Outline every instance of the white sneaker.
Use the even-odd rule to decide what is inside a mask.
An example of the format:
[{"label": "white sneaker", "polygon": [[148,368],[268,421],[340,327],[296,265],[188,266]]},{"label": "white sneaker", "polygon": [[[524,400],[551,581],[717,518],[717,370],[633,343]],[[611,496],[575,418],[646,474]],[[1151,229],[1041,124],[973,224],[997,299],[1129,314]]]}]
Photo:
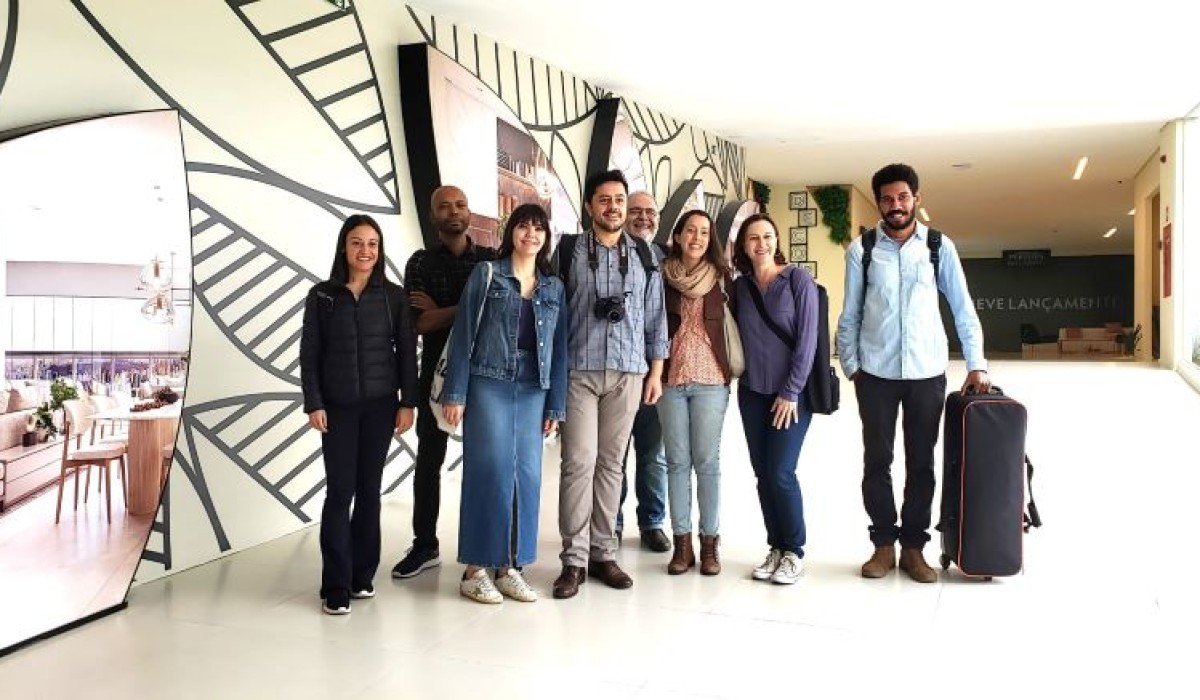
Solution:
[{"label": "white sneaker", "polygon": [[752,571],[752,578],[756,580],[766,580],[771,578],[778,568],[782,554],[780,550],[772,548],[763,562]]},{"label": "white sneaker", "polygon": [[481,603],[490,604],[497,604],[503,602],[503,597],[496,588],[491,579],[487,574],[486,570],[481,568],[472,576],[460,581],[460,593],[464,596]]},{"label": "white sneaker", "polygon": [[535,602],[538,598],[538,594],[523,578],[518,569],[509,568],[504,575],[500,575],[500,570],[496,570],[495,587],[506,597],[522,602]]},{"label": "white sneaker", "polygon": [[771,577],[771,581],[776,584],[793,584],[797,582],[801,575],[803,568],[802,560],[793,552],[784,552],[778,567]]}]

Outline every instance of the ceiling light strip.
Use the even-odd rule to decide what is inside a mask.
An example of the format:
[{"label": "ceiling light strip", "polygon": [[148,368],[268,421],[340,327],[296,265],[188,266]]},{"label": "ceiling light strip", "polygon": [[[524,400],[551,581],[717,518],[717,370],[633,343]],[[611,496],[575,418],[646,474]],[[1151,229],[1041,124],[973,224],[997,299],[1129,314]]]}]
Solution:
[{"label": "ceiling light strip", "polygon": [[1079,159],[1073,177],[1074,180],[1080,180],[1088,164],[1088,156],[1084,156]]}]

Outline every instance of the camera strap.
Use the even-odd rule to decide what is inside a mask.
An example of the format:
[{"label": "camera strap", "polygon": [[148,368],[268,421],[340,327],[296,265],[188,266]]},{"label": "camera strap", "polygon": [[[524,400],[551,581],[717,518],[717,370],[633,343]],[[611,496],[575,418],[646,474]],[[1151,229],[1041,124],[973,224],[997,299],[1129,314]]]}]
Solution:
[{"label": "camera strap", "polygon": [[[596,298],[603,298],[599,291],[598,278],[598,242],[594,230],[588,237],[588,247],[587,251],[588,265],[593,275],[593,280]],[[629,256],[628,245],[624,239],[625,236],[623,232],[618,241],[616,246],[618,254],[618,267],[621,277],[621,286],[624,287],[629,267]],[[629,294],[622,289],[622,297]],[[617,296],[611,294],[608,296]]]}]

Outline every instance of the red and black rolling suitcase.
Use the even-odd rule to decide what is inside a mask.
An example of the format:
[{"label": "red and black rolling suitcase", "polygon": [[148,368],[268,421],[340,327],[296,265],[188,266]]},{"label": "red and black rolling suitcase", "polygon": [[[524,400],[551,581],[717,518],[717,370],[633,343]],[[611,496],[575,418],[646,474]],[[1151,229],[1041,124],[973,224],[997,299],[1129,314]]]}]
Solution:
[{"label": "red and black rolling suitcase", "polygon": [[945,570],[954,562],[965,575],[989,580],[994,576],[1011,576],[1020,572],[1023,565],[1023,536],[1030,526],[1039,527],[1041,523],[1030,491],[1026,512],[1026,483],[1031,484],[1033,468],[1025,453],[1027,414],[1024,406],[995,387],[988,394],[966,394],[956,391],[947,397],[943,431],[944,451],[941,508],[939,527],[942,543],[941,567]]}]

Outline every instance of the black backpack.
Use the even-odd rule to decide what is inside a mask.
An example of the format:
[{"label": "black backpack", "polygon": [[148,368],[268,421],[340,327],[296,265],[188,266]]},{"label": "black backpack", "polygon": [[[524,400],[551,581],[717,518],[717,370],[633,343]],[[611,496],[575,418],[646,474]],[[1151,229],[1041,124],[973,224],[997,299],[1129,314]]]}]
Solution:
[{"label": "black backpack", "polygon": [[[878,229],[871,229],[862,233],[863,250],[862,259],[863,291],[863,303],[865,304],[867,281],[867,274],[872,258],[872,251],[877,241]],[[935,284],[937,280],[940,264],[940,250],[942,243],[942,232],[937,229],[928,228],[927,246],[929,250],[930,261],[934,268]]]},{"label": "black backpack", "polygon": [[[568,283],[575,247],[583,234],[563,234],[554,253],[557,261],[557,274],[563,282],[565,289]],[[641,261],[648,280],[654,272],[658,270],[657,263],[648,243],[638,236],[630,235],[636,252]]]},{"label": "black backpack", "polygon": [[[829,329],[829,301],[826,289],[821,284],[816,284],[818,295],[818,320],[816,349],[812,366],[804,390],[806,404],[810,412],[830,415],[840,407],[840,384],[835,370],[832,365]],[[797,341],[787,331],[782,328],[767,314],[762,296],[753,280],[746,276],[742,276],[746,280],[742,285],[748,287],[751,298],[767,326],[791,351],[795,346]],[[795,272],[791,278],[795,280]]]}]

